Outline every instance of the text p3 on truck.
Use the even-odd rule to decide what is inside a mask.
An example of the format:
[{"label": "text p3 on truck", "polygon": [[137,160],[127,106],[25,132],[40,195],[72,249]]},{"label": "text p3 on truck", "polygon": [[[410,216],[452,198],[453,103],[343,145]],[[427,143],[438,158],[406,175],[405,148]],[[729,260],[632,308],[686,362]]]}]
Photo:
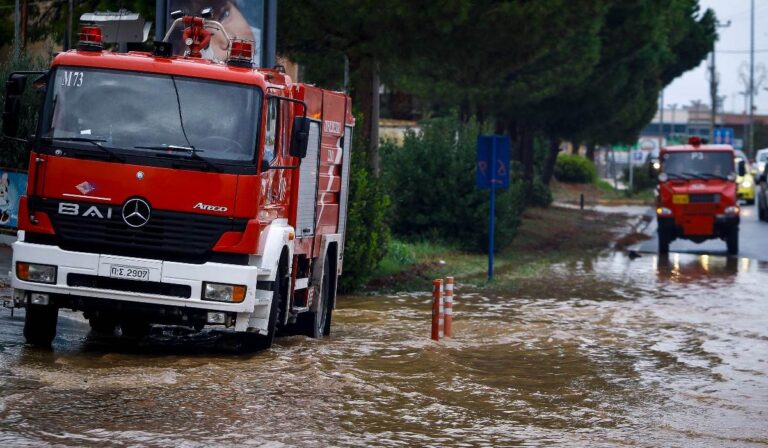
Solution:
[{"label": "text p3 on truck", "polygon": [[199,56],[212,31],[225,33],[219,24],[203,17],[183,16],[173,24],[185,26],[187,55],[171,56],[169,42],[156,42],[154,52],[115,53],[102,50],[100,28],[86,25],[81,31],[79,48],[57,55],[48,71],[14,73],[7,79],[3,134],[16,139],[24,85],[33,83],[43,97],[36,132],[26,141],[30,152],[28,189],[20,201],[18,241],[13,245],[12,285],[15,305],[26,307],[24,334],[29,343],[49,347],[55,336],[59,308],[82,311],[95,331],[122,329],[123,334],[141,336],[154,324],[181,325],[197,329],[212,325],[231,329],[248,349],[271,347],[275,333],[283,329],[317,338],[329,334],[338,278],[342,270],[353,125],[349,96],[294,82],[281,69],[252,68],[252,42],[232,40],[227,61],[213,61]]}]

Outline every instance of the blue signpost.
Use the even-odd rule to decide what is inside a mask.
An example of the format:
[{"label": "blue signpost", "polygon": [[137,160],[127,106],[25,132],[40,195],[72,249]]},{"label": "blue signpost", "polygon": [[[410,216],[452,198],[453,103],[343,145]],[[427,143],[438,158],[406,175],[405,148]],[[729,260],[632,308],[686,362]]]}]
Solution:
[{"label": "blue signpost", "polygon": [[494,248],[495,218],[495,192],[497,188],[508,188],[510,180],[509,172],[510,152],[510,136],[492,135],[479,135],[477,141],[476,183],[478,188],[488,188],[490,192],[489,237],[488,279],[490,282],[493,278]]},{"label": "blue signpost", "polygon": [[715,128],[714,133],[714,142],[712,143],[719,144],[725,144],[734,145],[734,128],[720,128]]}]

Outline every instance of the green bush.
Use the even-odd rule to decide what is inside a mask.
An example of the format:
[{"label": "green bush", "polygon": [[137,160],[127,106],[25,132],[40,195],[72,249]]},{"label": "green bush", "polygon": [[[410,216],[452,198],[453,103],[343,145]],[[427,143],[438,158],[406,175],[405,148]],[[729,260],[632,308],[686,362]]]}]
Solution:
[{"label": "green bush", "polygon": [[[649,168],[647,164],[642,166],[635,166],[633,170],[633,187],[631,192],[634,194],[640,191],[647,190],[655,187],[657,183],[655,179],[650,176]],[[623,180],[629,189],[629,167],[625,167],[623,170]]]},{"label": "green bush", "polygon": [[[382,144],[382,164],[393,205],[392,230],[397,235],[409,239],[422,238],[455,242],[465,250],[482,251],[487,250],[489,202],[489,191],[478,189],[475,185],[476,139],[481,130],[477,123],[461,124],[456,118],[444,118],[423,122],[419,133],[412,131],[407,132],[402,145],[389,141]],[[511,242],[516,232],[525,201],[523,184],[513,179],[509,188],[496,191],[496,248],[502,248]]]},{"label": "green bush", "polygon": [[[37,92],[31,83],[37,78],[33,75],[28,77],[25,92],[22,98],[22,107],[20,119],[19,136],[25,138],[32,134],[37,120],[37,113],[42,100],[42,92]],[[13,71],[25,71],[46,70],[52,58],[44,56],[34,57],[22,52],[15,62],[12,57],[0,66],[0,80],[4,81],[0,89],[0,105],[5,106],[5,90],[4,83]],[[7,139],[3,139],[3,151],[0,151],[0,167],[26,170],[28,163],[28,153],[23,144]],[[2,117],[0,117],[0,127],[2,124]]]},{"label": "green bush", "polygon": [[344,255],[343,274],[340,278],[339,288],[341,292],[353,291],[365,283],[387,253],[390,236],[387,220],[390,207],[390,199],[386,192],[382,181],[373,177],[365,166],[364,143],[361,138],[360,141],[353,140],[353,151],[352,170],[350,175],[348,211]]},{"label": "green bush", "polygon": [[581,183],[593,183],[597,177],[595,166],[589,159],[581,156],[561,153],[557,158],[554,170],[554,175],[556,179],[562,182]]},{"label": "green bush", "polygon": [[532,206],[541,207],[548,207],[553,201],[553,196],[548,185],[537,179],[531,184],[529,191],[527,204]]}]

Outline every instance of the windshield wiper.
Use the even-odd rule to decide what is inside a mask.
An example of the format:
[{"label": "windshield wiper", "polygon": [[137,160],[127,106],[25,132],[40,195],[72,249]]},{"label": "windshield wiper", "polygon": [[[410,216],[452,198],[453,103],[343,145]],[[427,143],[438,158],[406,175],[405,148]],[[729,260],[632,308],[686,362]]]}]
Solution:
[{"label": "windshield wiper", "polygon": [[103,139],[97,139],[81,137],[43,137],[43,139],[48,140],[52,142],[56,141],[75,142],[87,142],[92,144],[103,152],[109,155],[113,158],[123,162],[126,160],[123,157],[114,152],[113,150],[106,147],[100,143],[107,141]]},{"label": "windshield wiper", "polygon": [[699,173],[688,172],[684,172],[680,174],[700,179],[705,179],[704,175]]},{"label": "windshield wiper", "polygon": [[149,145],[143,146],[142,145],[133,147],[137,149],[144,149],[156,151],[179,152],[188,153],[192,159],[201,161],[213,169],[218,169],[215,165],[206,158],[198,154],[200,152],[204,152],[204,150],[195,148],[191,146],[163,145]]},{"label": "windshield wiper", "polygon": [[714,178],[727,180],[728,179],[727,176],[711,173],[700,173],[701,175],[702,176],[710,178]]}]

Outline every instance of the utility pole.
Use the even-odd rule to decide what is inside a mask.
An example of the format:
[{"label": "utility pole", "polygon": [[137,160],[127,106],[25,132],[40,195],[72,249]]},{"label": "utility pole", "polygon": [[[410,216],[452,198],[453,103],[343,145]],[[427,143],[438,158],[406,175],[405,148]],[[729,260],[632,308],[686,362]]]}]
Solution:
[{"label": "utility pole", "polygon": [[19,0],[15,0],[14,21],[14,45],[13,52],[14,62],[18,61],[20,53],[20,9]]},{"label": "utility pole", "polygon": [[664,90],[662,89],[660,93],[660,105],[659,109],[660,113],[660,127],[659,147],[660,151],[664,144]]},{"label": "utility pole", "polygon": [[670,103],[669,107],[672,111],[672,113],[670,139],[674,140],[676,136],[676,110],[679,104],[675,103]]},{"label": "utility pole", "polygon": [[751,0],[750,29],[750,70],[749,93],[749,120],[748,143],[747,157],[754,157],[754,97],[755,93],[754,84],[754,0]]},{"label": "utility pole", "polygon": [[67,51],[73,47],[74,47],[72,40],[73,36],[72,35],[72,21],[74,12],[73,11],[74,7],[73,0],[68,0],[67,13],[67,24],[66,37],[64,46],[64,50]]},{"label": "utility pole", "polygon": [[[714,143],[714,136],[717,123],[717,113],[718,87],[719,81],[716,69],[716,48],[715,50],[716,42],[713,46],[710,69],[710,87],[711,109],[711,118],[710,141]],[[725,28],[730,27],[731,22],[730,20],[725,23],[721,23],[717,20],[715,24],[716,28]]]}]

